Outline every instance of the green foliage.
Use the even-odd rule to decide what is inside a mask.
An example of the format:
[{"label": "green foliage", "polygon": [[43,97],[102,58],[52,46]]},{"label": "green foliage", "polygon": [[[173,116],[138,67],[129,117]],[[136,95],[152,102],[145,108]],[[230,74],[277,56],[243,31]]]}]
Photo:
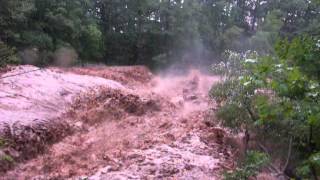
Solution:
[{"label": "green foliage", "polygon": [[309,159],[305,160],[303,164],[297,168],[297,174],[302,177],[306,179],[310,177],[310,174],[312,174],[312,171],[319,172],[320,168],[320,154],[318,153],[314,153],[316,154],[311,155]]},{"label": "green foliage", "polygon": [[[292,42],[285,41],[281,41],[277,43],[276,48],[277,54],[283,59],[288,59],[288,64],[292,66],[295,66],[300,69],[294,70],[295,76],[300,76],[297,74],[299,70],[301,71],[312,78],[320,79],[320,68],[316,68],[320,66],[320,60],[319,62],[320,55],[319,51],[320,49],[320,45],[319,43],[320,41],[310,37],[306,36],[303,37],[292,39]],[[294,74],[291,75],[294,76]]]},{"label": "green foliage", "polygon": [[1,161],[5,161],[6,163],[10,163],[11,164],[15,162],[15,161],[11,156],[7,155],[4,155],[1,157],[0,158]]},{"label": "green foliage", "polygon": [[210,91],[210,93],[209,93],[211,97],[216,99],[218,102],[222,102],[227,100],[229,96],[230,97],[234,93],[233,89],[236,89],[238,84],[234,81],[230,80],[228,80],[221,83],[219,83],[214,86]]},{"label": "green foliage", "polygon": [[239,167],[234,171],[230,173],[225,173],[224,178],[226,180],[247,180],[251,177],[252,177],[256,176],[260,169],[269,163],[269,158],[267,154],[254,151],[249,151],[244,162],[242,163],[240,167]]},{"label": "green foliage", "polygon": [[6,45],[2,42],[0,40],[0,67],[2,67],[8,64],[14,64],[18,63],[18,60],[15,54],[14,49],[11,48]]},{"label": "green foliage", "polygon": [[5,140],[0,138],[0,148],[4,147],[6,145],[6,141]]},{"label": "green foliage", "polygon": [[242,38],[244,30],[244,29],[241,28],[237,26],[233,26],[229,28],[228,28],[223,35],[223,40],[225,44],[225,48],[227,49],[234,50],[239,50],[243,42]]},{"label": "green foliage", "polygon": [[239,131],[243,130],[240,128],[243,127],[244,123],[243,121],[244,119],[248,119],[249,120],[250,118],[246,112],[246,110],[240,106],[236,104],[228,104],[219,109],[219,110],[217,113],[217,117],[224,120],[223,123],[224,127],[225,126],[234,128],[231,130],[235,131]]},{"label": "green foliage", "polygon": [[92,1],[84,0],[63,1],[61,0],[25,0],[21,1],[15,0],[1,0],[0,17],[0,29],[3,29],[0,33],[0,39],[9,45],[17,47],[20,50],[35,48],[39,50],[40,61],[34,60],[28,62],[36,62],[41,63],[50,62],[52,57],[52,53],[58,49],[64,47],[70,47],[76,50],[77,53],[80,54],[80,58],[87,59],[97,59],[102,57],[103,46],[101,29],[98,26],[95,17],[89,13],[93,7]]},{"label": "green foliage", "polygon": [[127,1],[93,0],[74,0],[70,1],[56,0],[0,0],[0,39],[8,45],[20,51],[32,48],[38,49],[41,57],[40,63],[51,61],[52,53],[63,47],[75,49],[80,59],[88,61],[100,61],[112,64],[145,64],[153,67],[157,66],[164,67],[171,64],[210,64],[213,58],[218,59],[222,57],[225,50],[244,51],[250,49],[266,54],[275,53],[272,47],[278,37],[287,37],[291,38],[297,34],[305,33],[315,35],[320,33],[320,7],[317,0],[312,1],[298,0],[269,1],[231,0],[149,0]]},{"label": "green foliage", "polygon": [[82,38],[83,47],[81,53],[80,51],[80,56],[85,59],[90,60],[90,58],[97,59],[99,59],[103,57],[103,38],[102,34],[97,25],[92,24],[84,28]]},{"label": "green foliage", "polygon": [[[231,66],[224,72],[238,72],[236,73],[224,73],[227,77],[223,85],[219,85],[217,89],[212,91],[212,97],[224,100],[224,104],[218,112],[218,117],[223,120],[224,124],[237,130],[246,130],[263,138],[268,142],[277,139],[278,145],[290,144],[290,148],[294,149],[296,159],[291,160],[302,166],[296,170],[303,174],[309,169],[308,177],[314,176],[319,173],[318,154],[320,150],[319,132],[316,130],[320,128],[320,109],[319,105],[320,95],[320,81],[318,67],[320,51],[318,45],[318,40],[306,36],[297,38],[291,41],[285,40],[278,42],[276,48],[277,57],[268,56],[264,57],[249,58],[245,56],[237,55],[241,58],[239,67]],[[229,57],[230,64],[233,64],[233,59]],[[293,139],[293,143],[289,143],[289,139]],[[233,80],[231,86],[229,80]]]},{"label": "green foliage", "polygon": [[20,41],[24,43],[22,44],[28,45],[26,46],[36,47],[40,49],[54,50],[53,39],[47,34],[42,32],[30,31],[24,31],[26,32],[22,32]]},{"label": "green foliage", "polygon": [[[213,67],[213,71],[218,74],[223,75],[224,81],[216,86],[213,86],[210,92],[210,96],[221,102],[223,106],[219,109],[217,114],[219,118],[223,119],[224,125],[234,128],[233,130],[238,131],[242,131],[244,126],[247,129],[252,129],[254,125],[254,121],[256,120],[252,111],[252,107],[253,97],[255,97],[255,91],[256,85],[262,83],[254,77],[250,77],[246,75],[253,73],[247,70],[246,67],[257,62],[257,56],[256,52],[248,51],[246,53],[242,54],[228,51],[226,54],[227,61],[219,64]],[[243,57],[247,60],[242,61]]]}]

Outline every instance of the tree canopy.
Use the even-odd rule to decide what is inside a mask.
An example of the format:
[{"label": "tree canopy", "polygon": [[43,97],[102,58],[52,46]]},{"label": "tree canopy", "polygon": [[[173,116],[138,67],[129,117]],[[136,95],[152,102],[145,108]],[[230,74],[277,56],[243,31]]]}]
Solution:
[{"label": "tree canopy", "polygon": [[272,0],[268,1],[262,0],[139,0],[135,1],[123,0],[73,0],[69,1],[55,0],[0,0],[0,40],[20,53],[30,48],[37,53],[40,63],[51,63],[53,54],[59,49],[67,47],[75,50],[81,60],[114,64],[145,64],[153,67],[176,63],[209,62],[219,58],[226,49],[241,51],[251,49],[260,51],[264,53],[272,53],[274,43],[279,36],[291,38],[298,34],[304,33],[311,34],[319,34],[320,24],[320,9],[318,1],[298,0]]}]

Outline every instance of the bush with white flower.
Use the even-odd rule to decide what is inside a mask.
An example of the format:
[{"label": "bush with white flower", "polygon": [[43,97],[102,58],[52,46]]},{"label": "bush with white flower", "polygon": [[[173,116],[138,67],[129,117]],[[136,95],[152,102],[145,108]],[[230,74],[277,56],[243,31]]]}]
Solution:
[{"label": "bush with white flower", "polygon": [[275,48],[276,56],[259,57],[256,52],[237,53],[231,52],[227,52],[228,56],[227,60],[218,68],[213,68],[214,72],[221,74],[224,78],[223,82],[213,87],[210,93],[212,98],[216,99],[221,103],[221,107],[217,113],[218,118],[222,120],[223,124],[238,132],[241,131],[246,134],[247,144],[251,141],[250,137],[254,136],[256,141],[263,146],[267,146],[270,150],[270,155],[275,158],[282,160],[282,167],[280,172],[285,176],[289,176],[292,178],[314,178],[320,175],[320,61],[319,40],[305,36],[291,40],[293,41],[283,40],[278,42]]}]

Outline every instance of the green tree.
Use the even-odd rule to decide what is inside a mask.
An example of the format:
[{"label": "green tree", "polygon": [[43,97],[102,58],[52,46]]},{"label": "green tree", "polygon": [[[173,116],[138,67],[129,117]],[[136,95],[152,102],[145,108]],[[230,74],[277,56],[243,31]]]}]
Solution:
[{"label": "green tree", "polygon": [[[315,178],[319,175],[319,161],[318,157],[320,149],[319,132],[316,130],[320,128],[320,110],[319,106],[320,94],[320,76],[317,67],[319,62],[320,50],[319,40],[309,37],[303,37],[296,38],[292,41],[284,40],[277,43],[275,50],[277,56],[273,57],[269,56],[261,57],[251,54],[243,58],[237,54],[232,54],[231,58],[228,62],[228,66],[222,66],[222,72],[233,72],[225,74],[227,77],[226,82],[220,85],[218,89],[212,89],[212,96],[217,98],[225,102],[217,114],[223,120],[224,124],[237,130],[245,131],[249,141],[251,133],[255,134],[259,139],[264,139],[259,143],[264,143],[273,142],[273,148],[277,147],[273,155],[283,160],[284,164],[284,171],[287,175],[292,177]],[[289,173],[289,164],[296,169]],[[277,138],[277,144],[273,141]]]},{"label": "green tree", "polygon": [[0,67],[3,67],[7,65],[8,64],[14,64],[19,62],[16,56],[15,57],[15,53],[14,50],[6,45],[2,42],[0,40]]}]

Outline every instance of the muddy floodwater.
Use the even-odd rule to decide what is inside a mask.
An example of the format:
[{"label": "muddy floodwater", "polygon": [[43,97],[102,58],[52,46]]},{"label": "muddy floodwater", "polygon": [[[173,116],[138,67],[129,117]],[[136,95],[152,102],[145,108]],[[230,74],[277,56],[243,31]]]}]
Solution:
[{"label": "muddy floodwater", "polygon": [[[2,176],[6,179],[90,179],[94,180],[105,179],[221,179],[221,172],[228,169],[232,163],[232,154],[229,148],[223,144],[221,133],[217,133],[218,125],[208,127],[205,122],[209,118],[213,118],[210,109],[214,108],[215,104],[208,96],[208,92],[212,85],[219,81],[218,77],[203,74],[196,70],[190,70],[188,74],[180,75],[169,74],[163,75],[153,75],[146,67],[97,67],[61,69],[57,68],[49,68],[22,75],[0,80],[1,89],[0,94],[0,128],[2,137],[11,141],[20,140],[26,144],[34,143],[34,147],[40,147],[41,151],[32,151],[33,156],[28,158],[28,152],[24,150],[27,146],[20,146],[8,145],[0,149],[0,156],[6,154],[15,158],[15,163],[2,168]],[[34,66],[19,66],[1,76],[5,76],[34,69]],[[52,129],[58,138],[53,138]]]}]

